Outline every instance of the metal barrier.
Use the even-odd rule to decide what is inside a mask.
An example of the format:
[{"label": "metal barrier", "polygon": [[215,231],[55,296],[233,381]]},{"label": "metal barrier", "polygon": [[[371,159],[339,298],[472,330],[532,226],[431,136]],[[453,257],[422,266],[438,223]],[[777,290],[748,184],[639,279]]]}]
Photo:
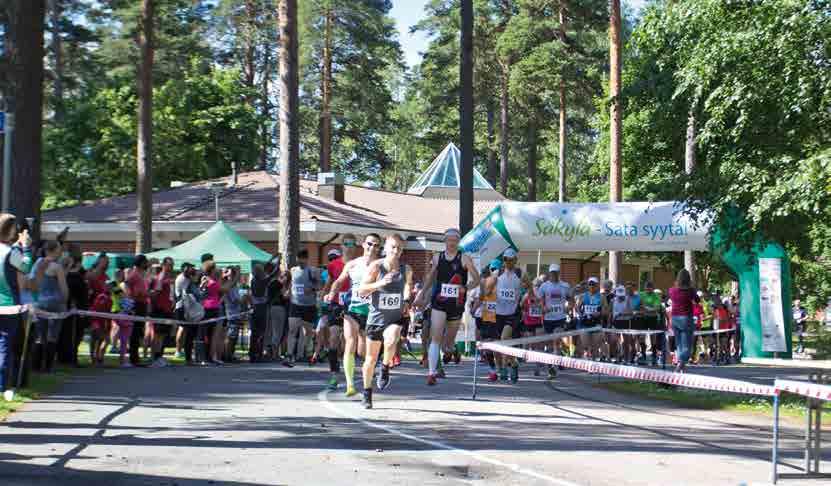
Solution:
[{"label": "metal barrier", "polygon": [[820,473],[821,431],[822,401],[831,401],[831,386],[826,385],[830,377],[827,373],[817,372],[810,375],[811,382],[775,379],[774,384],[776,394],[774,398],[774,411],[772,460],[772,481],[775,485],[780,477],[778,473],[779,451],[779,418],[780,396],[782,392],[800,395],[806,397],[806,420],[804,466],[804,476],[815,478],[831,478],[831,474],[824,474]]}]

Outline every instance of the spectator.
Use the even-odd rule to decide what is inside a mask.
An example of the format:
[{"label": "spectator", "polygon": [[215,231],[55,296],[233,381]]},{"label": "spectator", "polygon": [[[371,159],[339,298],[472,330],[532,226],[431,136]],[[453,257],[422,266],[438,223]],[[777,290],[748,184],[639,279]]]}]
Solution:
[{"label": "spectator", "polygon": [[[151,283],[150,290],[153,317],[163,319],[174,319],[173,270],[173,258],[165,257],[161,264],[160,270]],[[162,323],[154,322],[152,347],[153,353],[153,367],[164,367],[168,365],[164,357],[165,340],[170,335],[171,325]]]},{"label": "spectator", "polygon": [[251,316],[251,333],[249,347],[249,359],[251,363],[259,362],[263,359],[264,343],[264,339],[267,323],[268,306],[267,291],[268,282],[273,275],[267,275],[262,264],[257,263],[252,267],[251,292],[251,301],[253,308],[253,312]]},{"label": "spectator", "polygon": [[229,286],[227,292],[224,293],[222,301],[227,319],[226,322],[227,327],[222,354],[224,362],[232,362],[236,361],[235,354],[235,350],[242,321],[241,315],[243,304],[243,297],[240,292],[240,271],[238,266],[232,266],[225,269],[223,273],[223,284]]},{"label": "spectator", "polygon": [[[126,277],[126,296],[133,302],[133,311],[134,315],[144,317],[149,316],[148,307],[148,301],[149,295],[146,274],[149,267],[149,263],[145,255],[140,254],[135,257],[133,265]],[[139,348],[141,347],[144,335],[145,322],[137,321],[133,323],[129,344],[129,349],[130,363],[135,366],[140,365]]]},{"label": "spectator", "polygon": [[[205,296],[202,303],[205,311],[204,320],[213,319],[220,316],[220,307],[223,297],[229,290],[231,286],[231,281],[222,281],[220,271],[213,261],[204,266],[206,272],[200,283],[200,287]],[[224,347],[224,328],[217,322],[212,322],[201,326],[206,346],[207,360],[216,365],[224,364],[220,358]]]},{"label": "spectator", "polygon": [[[62,251],[61,245],[55,241],[49,241],[44,245],[45,256],[37,260],[32,271],[34,276],[41,271],[41,266],[46,267],[42,270],[43,276],[40,286],[33,295],[35,307],[40,310],[57,313],[64,312],[69,294],[64,267],[59,262]],[[33,369],[52,373],[61,326],[63,319],[38,318],[36,325],[35,347],[32,354],[33,358]]]},{"label": "spectator", "polygon": [[[88,310],[90,294],[85,270],[82,264],[82,254],[77,246],[71,250],[71,258],[66,277],[69,290],[69,302],[67,307],[71,309]],[[62,327],[59,342],[58,360],[63,363],[78,366],[78,359],[77,352],[89,322],[87,317],[73,315],[66,320]]]},{"label": "spectator", "polygon": [[[121,312],[120,302],[123,297],[124,285],[124,269],[120,268],[114,272],[114,281],[110,287],[112,303],[111,313],[117,314]],[[117,324],[114,320],[111,327],[110,337],[111,343],[110,353],[115,354],[119,352],[119,348],[117,344],[120,332]],[[120,291],[118,296],[114,295]]]},{"label": "spectator", "polygon": [[[5,306],[21,305],[20,291],[26,289],[33,291],[39,287],[47,266],[43,264],[32,279],[28,275],[32,261],[31,240],[26,230],[18,232],[16,219],[12,214],[0,214],[0,259],[2,263],[0,279],[0,305]],[[14,400],[13,381],[16,377],[15,370],[16,361],[11,347],[20,324],[21,314],[15,314],[0,315],[0,390],[7,401]]]},{"label": "spectator", "polygon": [[676,286],[669,289],[669,294],[671,302],[671,321],[678,351],[678,362],[675,372],[685,372],[686,364],[690,357],[693,336],[695,329],[693,321],[693,304],[700,300],[696,292],[691,286],[691,278],[689,272],[685,269],[681,269],[678,274],[676,280]]},{"label": "spectator", "polygon": [[[268,321],[265,340],[267,347],[267,353],[272,360],[277,360],[280,355],[280,348],[287,334],[287,325],[288,289],[287,283],[288,279],[287,274],[279,269],[279,265],[267,264],[265,271],[272,277],[268,279],[267,291],[268,307]],[[287,360],[283,363],[288,364]]]}]

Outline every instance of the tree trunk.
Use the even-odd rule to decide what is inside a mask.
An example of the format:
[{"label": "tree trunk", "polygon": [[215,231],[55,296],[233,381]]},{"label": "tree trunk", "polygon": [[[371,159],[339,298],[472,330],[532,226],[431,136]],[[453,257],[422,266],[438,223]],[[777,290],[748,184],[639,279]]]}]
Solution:
[{"label": "tree trunk", "polygon": [[60,25],[62,14],[62,6],[63,0],[51,0],[52,4],[50,9],[52,42],[51,48],[54,60],[54,99],[53,103],[54,115],[54,120],[58,125],[63,121],[65,113],[64,100],[64,89],[63,85],[64,71],[62,40]]},{"label": "tree trunk", "polygon": [[[559,97],[559,195],[558,199],[560,203],[566,202],[567,198],[566,186],[567,176],[566,164],[567,146],[567,113],[566,98],[565,67],[560,74]],[[560,36],[563,43],[565,43],[566,27],[565,6],[565,2],[562,2],[559,9]]]},{"label": "tree trunk", "polygon": [[473,92],[473,0],[461,0],[460,75],[460,130],[461,140],[460,183],[460,203],[459,224],[460,230],[464,235],[473,228],[473,161],[474,139],[473,114],[474,109]]},{"label": "tree trunk", "polygon": [[[15,128],[13,132],[11,174],[10,212],[18,217],[19,222],[23,218],[32,217],[39,218],[41,201],[40,184],[42,137],[44,62],[44,30],[46,10],[45,0],[15,0],[13,7],[15,11],[10,15],[7,50],[10,54],[11,70],[9,91],[13,98]],[[38,225],[32,230],[36,238],[38,234]]]},{"label": "tree trunk", "polygon": [[500,97],[500,188],[503,195],[507,196],[508,188],[508,178],[509,136],[509,87],[508,83],[509,79],[509,67],[506,60],[503,64],[501,76]]},{"label": "tree trunk", "polygon": [[319,168],[320,172],[329,172],[331,169],[331,149],[332,127],[331,108],[332,86],[332,32],[333,14],[331,4],[327,4],[324,16],[324,37],[322,59],[321,92],[322,97],[319,124],[320,143],[319,164]]},{"label": "tree trunk", "polygon": [[[685,150],[685,171],[687,175],[691,175],[696,165],[696,122],[694,109],[690,108],[686,133]],[[691,276],[693,286],[697,285],[695,257],[693,250],[686,250],[684,253],[684,266],[689,272]]]},{"label": "tree trunk", "polygon": [[[611,100],[610,111],[610,202],[621,202],[622,196],[621,135],[621,115],[620,92],[621,59],[620,54],[621,49],[620,40],[621,19],[620,14],[620,0],[610,0],[610,91]],[[620,283],[619,275],[620,269],[620,253],[612,250],[609,254],[609,278],[616,283]]]},{"label": "tree trunk", "polygon": [[139,22],[139,41],[140,61],[138,72],[138,95],[139,99],[138,114],[137,171],[137,224],[136,253],[145,253],[152,250],[152,134],[153,130],[152,119],[153,88],[152,77],[154,56],[153,35],[154,11],[154,0],[142,0],[141,15]]},{"label": "tree trunk", "polygon": [[299,93],[297,19],[297,0],[279,0],[279,33],[281,45],[279,62],[280,66],[280,151],[279,224],[279,249],[287,266],[294,266],[299,245],[299,160],[298,101]]},{"label": "tree trunk", "polygon": [[[257,16],[257,9],[255,0],[245,0],[246,21],[245,46],[243,67],[244,85],[249,88],[254,88],[255,82],[255,71],[256,37],[258,29],[256,20]],[[253,103],[253,97],[250,97],[249,103]]]},{"label": "tree trunk", "polygon": [[528,180],[528,190],[527,201],[532,202],[537,200],[537,163],[538,135],[537,114],[534,114],[533,118],[530,120],[528,128],[528,158],[527,162]]},{"label": "tree trunk", "polygon": [[[262,73],[262,86],[261,99],[263,115],[264,120],[269,120],[271,115],[271,107],[269,93],[269,71],[271,68],[271,51],[267,48],[265,48]],[[266,121],[262,125],[262,138],[258,166],[264,170],[268,167],[268,154],[270,143],[269,123]]]},{"label": "tree trunk", "polygon": [[497,158],[497,154],[495,148],[495,107],[493,101],[489,98],[486,108],[487,122],[487,180],[494,188],[498,187],[499,171],[499,166]]}]

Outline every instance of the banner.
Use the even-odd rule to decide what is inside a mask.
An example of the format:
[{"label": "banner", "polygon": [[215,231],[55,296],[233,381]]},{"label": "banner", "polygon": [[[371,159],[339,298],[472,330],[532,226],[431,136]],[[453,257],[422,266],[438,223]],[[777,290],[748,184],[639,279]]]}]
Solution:
[{"label": "banner", "polygon": [[683,204],[676,202],[575,203],[539,203],[505,202],[496,207],[470,232],[461,241],[463,251],[480,257],[482,265],[508,248],[527,251],[537,250],[548,251],[664,251],[709,250],[709,221],[694,221],[683,212]]},{"label": "banner", "polygon": [[760,311],[762,338],[762,351],[769,352],[787,352],[787,348],[783,310],[781,286],[781,260],[777,258],[759,258]]}]

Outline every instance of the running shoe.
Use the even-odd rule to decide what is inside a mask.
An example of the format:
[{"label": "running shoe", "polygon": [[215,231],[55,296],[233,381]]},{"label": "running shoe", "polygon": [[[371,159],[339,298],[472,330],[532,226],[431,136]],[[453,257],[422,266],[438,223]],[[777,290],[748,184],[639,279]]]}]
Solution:
[{"label": "running shoe", "polygon": [[401,362],[401,358],[399,354],[396,354],[393,358],[392,363],[392,367],[394,368],[400,366]]},{"label": "running shoe", "polygon": [[353,387],[347,387],[345,394],[346,397],[350,397],[354,396],[358,394],[358,391]]},{"label": "running shoe", "polygon": [[333,391],[337,389],[338,383],[337,377],[333,374],[328,381],[328,388]]},{"label": "running shoe", "polygon": [[551,365],[548,369],[548,378],[551,379],[555,379],[558,373],[556,368],[552,366]]},{"label": "running shoe", "polygon": [[114,345],[112,345],[109,350],[108,354],[119,354],[120,351],[119,348]]},{"label": "running shoe", "polygon": [[435,386],[437,383],[437,379],[435,374],[428,374],[427,379],[427,385],[430,386]]},{"label": "running shoe", "polygon": [[514,366],[510,368],[510,380],[512,384],[516,384],[518,381],[518,366]]},{"label": "running shoe", "polygon": [[127,362],[125,362],[120,365],[121,368],[130,368],[134,367],[131,363]]},{"label": "running shoe", "polygon": [[449,364],[452,359],[453,359],[453,355],[452,352],[443,352],[442,355],[442,360],[443,364]]},{"label": "running shoe", "polygon": [[453,360],[456,365],[460,364],[461,359],[461,355],[460,351],[456,350],[453,357]]},{"label": "running shoe", "polygon": [[446,378],[446,374],[443,368],[439,367],[435,376],[439,378]]},{"label": "running shoe", "polygon": [[370,390],[365,390],[363,393],[362,404],[365,409],[371,409],[373,408],[372,401],[372,391]]},{"label": "running shoe", "polygon": [[501,368],[499,371],[499,380],[502,381],[507,381],[508,379],[508,373],[506,368]]},{"label": "running shoe", "polygon": [[318,356],[316,352],[315,354],[312,355],[308,362],[309,366],[312,366],[316,364],[318,360]]},{"label": "running shoe", "polygon": [[490,382],[496,382],[498,379],[497,373],[493,371],[490,371],[488,374],[487,380]]},{"label": "running shoe", "polygon": [[388,388],[391,380],[389,371],[389,367],[384,366],[381,370],[377,377],[377,386],[379,390],[384,390]]},{"label": "running shoe", "polygon": [[177,351],[175,354],[175,358],[178,359],[184,359],[185,357],[185,355],[183,351]]}]

